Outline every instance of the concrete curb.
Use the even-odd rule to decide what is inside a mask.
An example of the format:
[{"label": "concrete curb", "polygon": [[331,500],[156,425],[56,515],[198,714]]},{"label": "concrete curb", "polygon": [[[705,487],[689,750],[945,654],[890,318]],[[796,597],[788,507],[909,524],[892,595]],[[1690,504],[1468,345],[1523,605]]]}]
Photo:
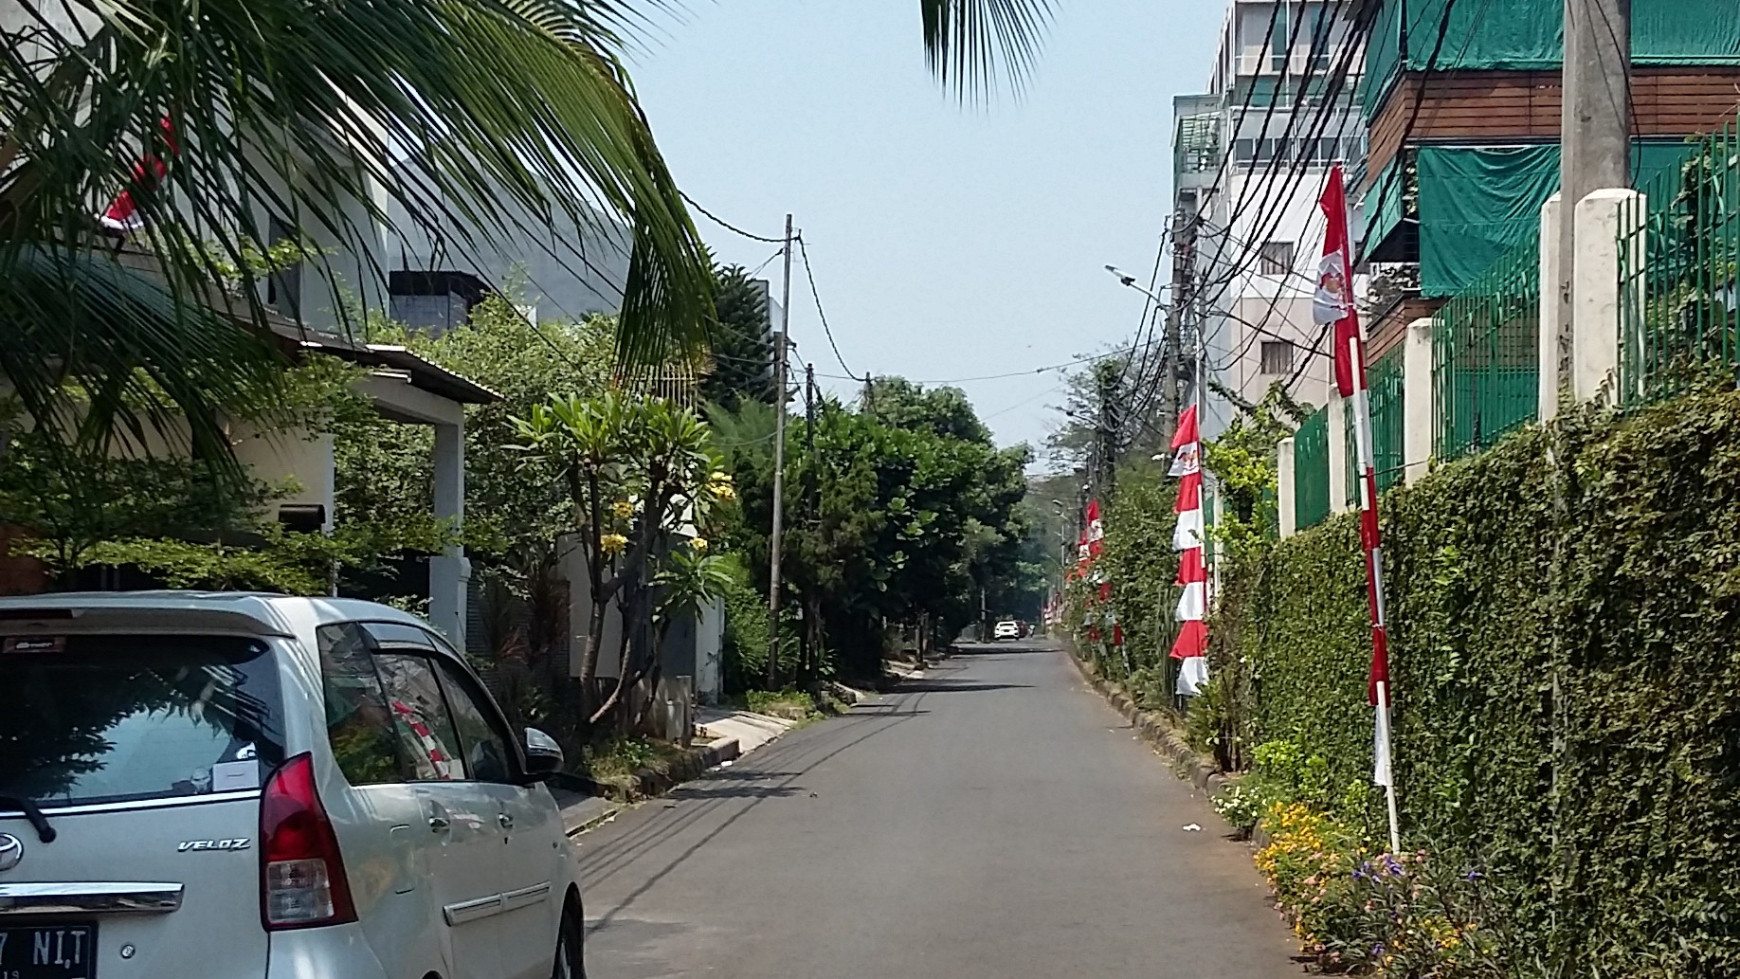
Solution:
[{"label": "concrete curb", "polygon": [[609,821],[622,811],[639,802],[664,795],[679,785],[692,780],[726,761],[732,761],[741,756],[739,742],[734,738],[724,738],[703,746],[692,748],[673,764],[669,772],[663,773],[645,767],[633,774],[627,787],[618,786],[608,783],[597,783],[599,788],[612,794],[593,797],[601,801],[598,811],[571,823],[565,823],[565,833],[569,838],[577,837]]},{"label": "concrete curb", "polygon": [[1225,780],[1214,763],[1198,753],[1185,742],[1168,719],[1157,713],[1144,711],[1122,690],[1100,676],[1072,650],[1066,650],[1069,658],[1087,684],[1102,695],[1111,707],[1128,721],[1138,736],[1169,758],[1183,770],[1196,788],[1207,794],[1217,791]]}]

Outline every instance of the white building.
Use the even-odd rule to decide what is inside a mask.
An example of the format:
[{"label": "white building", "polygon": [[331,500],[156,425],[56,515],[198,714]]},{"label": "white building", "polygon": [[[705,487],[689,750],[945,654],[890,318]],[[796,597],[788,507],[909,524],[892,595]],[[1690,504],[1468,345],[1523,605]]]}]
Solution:
[{"label": "white building", "polygon": [[1216,383],[1246,401],[1257,402],[1274,382],[1288,383],[1295,398],[1318,406],[1326,402],[1332,379],[1327,345],[1312,353],[1321,332],[1313,320],[1311,302],[1325,227],[1318,200],[1331,162],[1355,166],[1364,154],[1364,127],[1356,99],[1363,57],[1335,5],[1314,1],[1233,0],[1229,6],[1206,94],[1180,96],[1174,103],[1174,296],[1184,303],[1185,351],[1201,350],[1209,384],[1203,400],[1203,434],[1210,437],[1229,423],[1236,407],[1213,390]]}]

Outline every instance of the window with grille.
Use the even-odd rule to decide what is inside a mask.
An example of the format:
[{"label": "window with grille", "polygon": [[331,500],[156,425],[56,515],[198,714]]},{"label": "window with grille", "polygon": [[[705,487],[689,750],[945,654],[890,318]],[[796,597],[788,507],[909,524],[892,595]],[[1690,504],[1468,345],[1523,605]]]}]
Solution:
[{"label": "window with grille", "polygon": [[1292,271],[1294,262],[1294,243],[1289,241],[1270,241],[1263,245],[1259,254],[1259,273],[1272,276],[1285,275]]},{"label": "window with grille", "polygon": [[1260,350],[1261,370],[1263,374],[1283,374],[1290,371],[1293,365],[1294,345],[1291,341],[1279,340],[1281,341],[1262,341]]}]

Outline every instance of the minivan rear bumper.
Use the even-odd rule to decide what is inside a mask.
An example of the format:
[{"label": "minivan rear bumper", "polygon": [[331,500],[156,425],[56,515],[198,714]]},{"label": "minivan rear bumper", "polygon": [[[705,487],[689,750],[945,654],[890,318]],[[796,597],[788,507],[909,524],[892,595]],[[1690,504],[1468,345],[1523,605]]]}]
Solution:
[{"label": "minivan rear bumper", "polygon": [[350,924],[274,932],[270,934],[267,979],[388,979],[382,966],[366,939],[360,925]]}]

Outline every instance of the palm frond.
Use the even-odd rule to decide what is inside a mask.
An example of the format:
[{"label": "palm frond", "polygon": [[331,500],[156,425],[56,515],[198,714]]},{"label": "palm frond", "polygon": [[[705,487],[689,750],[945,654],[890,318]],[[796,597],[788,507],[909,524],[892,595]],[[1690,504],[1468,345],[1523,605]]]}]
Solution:
[{"label": "palm frond", "polygon": [[[5,342],[0,343],[0,375],[7,379],[24,409],[40,428],[89,447],[144,452],[159,441],[223,468],[231,459],[221,411],[231,416],[271,417],[281,377],[275,348],[261,335],[206,307],[182,307],[164,287],[108,254],[57,247],[14,247],[0,297],[0,321],[8,324]],[[208,410],[186,411],[191,404]]]},{"label": "palm frond", "polygon": [[[434,237],[474,249],[505,238],[548,244],[556,215],[584,229],[614,218],[633,228],[631,274],[623,304],[622,347],[629,360],[652,360],[668,349],[698,344],[710,315],[711,276],[702,248],[617,57],[621,37],[649,5],[605,0],[398,0],[392,3],[308,3],[302,0],[28,0],[24,29],[7,32],[0,67],[0,171],[0,277],[25,259],[17,243],[96,248],[93,214],[129,185],[141,152],[172,159],[166,183],[158,190],[134,188],[143,225],[133,242],[151,252],[177,309],[196,308],[220,264],[239,267],[246,243],[268,241],[273,219],[309,231],[363,258],[364,272],[381,276],[377,230],[394,200]],[[263,321],[256,282],[244,280],[243,297]],[[160,129],[165,118],[173,121],[173,147]],[[481,228],[485,241],[471,241],[465,227]]]},{"label": "palm frond", "polygon": [[1032,71],[1044,34],[1053,14],[1052,0],[920,0],[927,60],[933,72],[963,100],[986,98],[996,90],[1000,78],[1019,93]]}]

